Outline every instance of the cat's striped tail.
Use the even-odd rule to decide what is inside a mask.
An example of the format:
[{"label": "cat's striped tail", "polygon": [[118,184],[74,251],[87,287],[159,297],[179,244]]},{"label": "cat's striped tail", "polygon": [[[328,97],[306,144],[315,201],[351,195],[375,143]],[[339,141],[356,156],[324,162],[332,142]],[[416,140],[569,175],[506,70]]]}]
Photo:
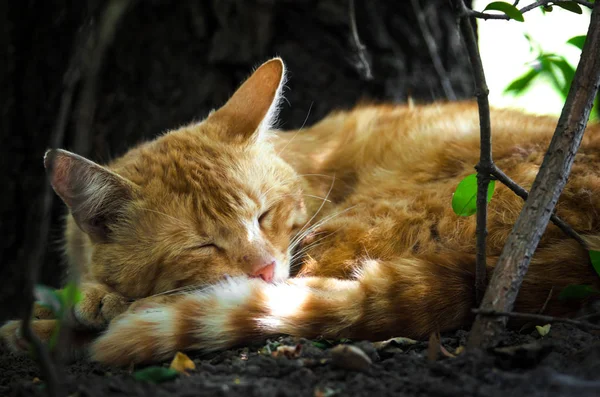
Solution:
[{"label": "cat's striped tail", "polygon": [[472,301],[472,275],[454,267],[436,263],[435,268],[419,259],[403,259],[401,264],[370,260],[365,262],[355,278],[348,280],[312,277],[291,279],[281,284],[269,284],[257,279],[230,279],[201,292],[184,295],[169,304],[125,313],[111,323],[107,332],[92,345],[92,359],[114,365],[123,365],[169,359],[179,350],[218,350],[280,334],[308,337],[323,336],[327,338],[377,339],[393,336],[423,337],[434,331],[459,327],[468,319]]}]

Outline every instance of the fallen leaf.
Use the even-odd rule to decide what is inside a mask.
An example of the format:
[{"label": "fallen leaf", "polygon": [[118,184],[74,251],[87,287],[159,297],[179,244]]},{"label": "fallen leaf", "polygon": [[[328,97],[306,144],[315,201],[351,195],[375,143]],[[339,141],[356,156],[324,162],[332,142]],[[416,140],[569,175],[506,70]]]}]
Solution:
[{"label": "fallen leaf", "polygon": [[540,336],[544,337],[545,336],[549,333],[551,328],[551,324],[547,324],[543,326],[537,326],[535,327]]},{"label": "fallen leaf", "polygon": [[439,346],[440,350],[441,353],[445,356],[451,358],[455,358],[456,356],[456,355],[448,351],[444,346],[440,344]]},{"label": "fallen leaf", "polygon": [[373,345],[377,351],[382,351],[390,353],[403,352],[403,348],[409,347],[418,343],[418,341],[408,338],[401,337],[392,338],[387,340],[378,342],[374,342]]},{"label": "fallen leaf", "polygon": [[300,344],[295,345],[297,346],[285,346],[287,345],[278,346],[274,352],[271,353],[272,357],[286,357],[290,359],[296,358],[300,356],[302,349],[302,345]]},{"label": "fallen leaf", "polygon": [[185,371],[191,370],[195,370],[196,367],[193,361],[185,354],[181,352],[177,352],[174,358],[171,363],[169,368],[186,375],[190,375]]},{"label": "fallen leaf", "polygon": [[338,345],[331,349],[332,364],[340,368],[351,370],[360,371],[366,370],[372,363],[371,359],[369,357],[364,351],[357,347],[350,345]]},{"label": "fallen leaf", "polygon": [[439,333],[435,332],[430,334],[427,353],[428,361],[433,362],[437,360],[439,355],[441,351],[441,346]]},{"label": "fallen leaf", "polygon": [[552,345],[539,340],[525,344],[513,346],[498,347],[491,350],[496,357],[496,365],[503,369],[526,368],[530,368],[535,366],[549,354],[552,350]]},{"label": "fallen leaf", "polygon": [[35,376],[32,380],[32,383],[35,384],[41,383],[41,382],[40,378],[36,377]]},{"label": "fallen leaf", "polygon": [[457,347],[454,353],[455,355],[459,355],[463,353],[465,351],[465,347],[461,345],[462,346]]},{"label": "fallen leaf", "polygon": [[173,369],[164,367],[152,366],[153,367],[148,367],[133,373],[134,378],[139,381],[145,381],[158,384],[164,382],[171,380],[179,376],[179,372]]}]

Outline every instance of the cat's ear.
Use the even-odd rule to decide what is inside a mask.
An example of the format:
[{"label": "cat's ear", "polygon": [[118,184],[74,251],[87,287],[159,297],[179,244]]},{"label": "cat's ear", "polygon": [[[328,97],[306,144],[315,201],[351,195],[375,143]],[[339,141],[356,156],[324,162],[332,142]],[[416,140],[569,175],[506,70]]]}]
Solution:
[{"label": "cat's ear", "polygon": [[271,128],[276,119],[278,111],[278,104],[281,98],[281,93],[285,80],[285,67],[281,58],[274,58],[260,66],[240,87],[233,95],[226,104],[209,116],[208,121],[220,124],[228,136],[235,139],[244,141],[257,136]]},{"label": "cat's ear", "polygon": [[44,165],[51,178],[51,184],[55,191],[69,208],[74,219],[80,228],[90,236],[95,242],[106,242],[109,237],[109,225],[119,217],[127,203],[133,198],[135,186],[125,179],[104,167],[82,157],[64,150],[48,150],[44,158]]}]

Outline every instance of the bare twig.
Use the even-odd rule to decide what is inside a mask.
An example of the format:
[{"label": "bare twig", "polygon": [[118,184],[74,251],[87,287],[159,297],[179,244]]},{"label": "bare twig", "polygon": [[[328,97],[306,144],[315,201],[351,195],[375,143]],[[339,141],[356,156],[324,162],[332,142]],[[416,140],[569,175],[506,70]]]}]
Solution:
[{"label": "bare twig", "polygon": [[600,325],[593,324],[593,323],[565,318],[556,317],[538,314],[534,314],[514,312],[507,312],[491,310],[477,309],[472,309],[472,312],[480,316],[496,318],[514,318],[535,321],[546,324],[549,323],[566,323],[580,328],[586,330],[600,330]]},{"label": "bare twig", "polygon": [[[514,305],[516,298],[534,252],[547,226],[556,203],[564,187],[583,136],[593,102],[600,83],[600,20],[600,1],[594,4],[586,40],[579,63],[554,135],[527,200],[502,251],[480,308],[484,310],[492,310],[500,312],[510,312]],[[491,317],[477,316],[469,338],[468,347],[489,347],[494,345],[506,322],[506,317]]]},{"label": "bare twig", "polygon": [[[587,7],[591,9],[593,7],[593,3],[583,0],[539,0],[529,5],[522,7],[519,11],[523,14],[539,7],[555,4],[563,2],[575,2],[580,5]],[[465,16],[478,18],[486,20],[490,19],[507,20],[513,19],[505,14],[491,14],[483,12],[472,10],[465,6],[461,10],[461,16]],[[516,0],[514,4],[515,6],[519,3]]]},{"label": "bare twig", "polygon": [[86,47],[88,52],[85,57],[84,79],[79,101],[75,140],[73,147],[78,154],[85,156],[89,155],[91,144],[91,134],[94,118],[96,106],[96,95],[99,75],[102,67],[104,58],[106,51],[111,45],[120,20],[132,3],[132,0],[111,0],[106,6],[103,12],[99,26],[94,35],[90,35]]},{"label": "bare twig", "polygon": [[[48,396],[56,396],[61,395],[61,388],[58,375],[58,370],[46,347],[32,331],[31,325],[34,303],[34,290],[39,274],[39,266],[42,261],[42,256],[45,251],[47,238],[50,228],[50,217],[54,199],[54,194],[50,182],[52,177],[51,170],[47,175],[47,182],[44,186],[42,203],[40,211],[40,219],[32,224],[36,224],[37,234],[34,247],[30,252],[27,265],[28,275],[23,296],[29,301],[24,304],[26,308],[22,315],[21,328],[21,333],[26,341],[30,343],[40,364],[42,374],[47,386]],[[75,89],[80,77],[80,53],[75,51],[69,62],[67,70],[63,79],[63,92],[58,115],[55,126],[50,139],[50,147],[58,147],[63,145],[64,137],[70,116]]]},{"label": "bare twig", "polygon": [[553,295],[554,289],[552,286],[547,297],[544,303],[538,313],[539,314],[541,314],[546,310],[547,306]]},{"label": "bare twig", "polygon": [[352,35],[353,43],[354,43],[361,66],[359,69],[362,73],[365,80],[372,80],[373,76],[370,63],[368,59],[369,57],[366,51],[366,46],[362,43],[358,34],[357,26],[356,22],[355,5],[354,0],[349,0],[349,17]]},{"label": "bare twig", "polygon": [[[491,172],[494,177],[505,185],[525,201],[528,197],[529,193],[509,177],[500,169],[495,164]],[[553,213],[549,219],[566,234],[575,240],[586,249],[589,249],[588,245],[582,237],[569,225],[555,214]]]},{"label": "bare twig", "polygon": [[411,0],[413,8],[416,14],[418,24],[422,34],[434,67],[439,78],[446,97],[447,99],[452,101],[456,100],[456,96],[449,78],[441,59],[440,58],[436,42],[430,30],[426,20],[425,14],[420,6],[419,0]]},{"label": "bare twig", "polygon": [[[489,92],[477,43],[473,26],[468,18],[462,17],[459,21],[460,29],[468,54],[473,71],[474,81],[476,90],[475,94],[478,103],[480,126],[480,160],[476,167],[477,173],[477,225],[476,230],[477,242],[476,265],[476,277],[475,288],[477,305],[481,300],[485,290],[487,277],[486,272],[487,203],[487,194],[492,171],[494,166],[492,157],[491,126],[488,96]],[[463,0],[451,0],[456,10],[466,9]]]}]

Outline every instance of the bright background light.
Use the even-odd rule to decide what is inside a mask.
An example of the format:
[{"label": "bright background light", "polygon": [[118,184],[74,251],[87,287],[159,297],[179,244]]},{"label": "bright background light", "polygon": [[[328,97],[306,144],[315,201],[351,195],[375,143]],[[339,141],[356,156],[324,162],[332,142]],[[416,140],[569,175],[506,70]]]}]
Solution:
[{"label": "bright background light", "polygon": [[[504,89],[515,79],[529,70],[528,63],[535,60],[538,55],[530,50],[530,45],[524,34],[527,34],[538,44],[544,53],[555,53],[563,56],[575,67],[579,59],[580,53],[579,49],[566,43],[571,37],[586,34],[590,18],[590,12],[585,6],[583,15],[575,14],[554,6],[553,11],[544,15],[540,9],[533,10],[524,14],[525,22],[494,20],[479,20],[479,31],[480,49],[490,94],[489,98],[492,106],[517,108],[535,114],[560,114],[563,104],[562,96],[543,78],[537,77],[529,90],[518,96],[503,93]],[[493,0],[473,0],[473,9],[481,11]],[[519,8],[531,3],[531,1],[520,1]]]}]

